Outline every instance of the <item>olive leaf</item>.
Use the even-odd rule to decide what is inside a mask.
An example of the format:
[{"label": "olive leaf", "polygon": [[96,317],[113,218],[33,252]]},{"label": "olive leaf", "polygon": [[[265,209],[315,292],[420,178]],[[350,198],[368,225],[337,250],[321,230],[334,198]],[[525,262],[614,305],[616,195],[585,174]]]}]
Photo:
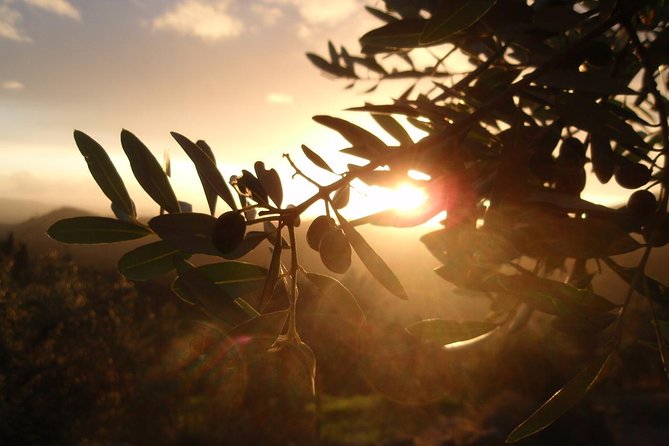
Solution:
[{"label": "olive leaf", "polygon": [[[212,216],[216,216],[216,206],[217,202],[218,194],[214,188],[209,182],[204,175],[200,174],[198,170],[198,176],[202,185],[210,212]],[[213,151],[209,145],[203,140],[196,141],[196,145],[213,161],[214,165],[216,164],[215,157]],[[234,203],[234,200],[231,201]]]},{"label": "olive leaf", "polygon": [[393,21],[366,33],[359,39],[362,46],[380,47],[386,49],[413,48],[421,46],[420,40],[427,23],[427,19],[418,18]]},{"label": "olive leaf", "polygon": [[376,136],[364,129],[343,119],[324,115],[313,116],[313,120],[338,132],[355,147],[365,153],[372,155],[380,154],[387,150],[387,146]]},{"label": "olive leaf", "polygon": [[371,115],[374,120],[391,136],[402,146],[408,146],[413,144],[413,140],[401,124],[396,119],[389,115],[376,113]]},{"label": "olive leaf", "polygon": [[220,253],[214,246],[212,242],[212,235],[216,223],[216,219],[208,214],[196,213],[185,213],[181,214],[167,214],[155,217],[149,221],[149,227],[164,240],[175,248],[185,252],[206,254],[218,256]]},{"label": "olive leaf", "polygon": [[258,180],[261,184],[263,188],[267,193],[277,207],[281,207],[283,200],[283,190],[280,178],[276,170],[274,169],[266,169],[264,163],[258,160],[254,165],[254,169]]},{"label": "olive leaf", "polygon": [[149,150],[134,134],[129,131],[124,129],[121,133],[121,143],[124,151],[130,162],[133,173],[139,183],[151,198],[164,209],[171,213],[180,213],[178,201],[170,184],[167,175],[156,159]]},{"label": "olive leaf", "polygon": [[563,387],[559,390],[527,419],[509,434],[506,440],[507,443],[517,442],[547,427],[564,414],[569,409],[579,403],[597,380],[605,367],[610,357],[610,353],[593,361],[590,365],[583,369]]},{"label": "olive leaf", "polygon": [[175,269],[173,256],[178,255],[185,258],[189,258],[189,255],[180,251],[165,241],[158,241],[145,245],[141,246],[125,254],[119,259],[118,266],[119,272],[124,275],[127,279],[137,281],[145,281],[162,275]]},{"label": "olive leaf", "polygon": [[498,327],[498,325],[490,322],[482,321],[456,321],[440,319],[428,319],[416,322],[406,327],[406,330],[413,335],[424,341],[433,342],[443,345],[447,345],[457,342],[469,340],[476,338],[490,332]]},{"label": "olive leaf", "polygon": [[143,226],[133,223],[105,217],[99,217],[86,216],[82,217],[75,217],[61,220],[55,223],[47,230],[47,234],[52,238],[64,243],[77,244],[86,244],[113,243],[141,238],[151,234],[151,230]]},{"label": "olive leaf", "polygon": [[315,165],[319,167],[332,173],[335,173],[331,167],[316,153],[305,145],[303,143],[301,147],[306,157]]},{"label": "olive leaf", "polygon": [[496,0],[452,0],[448,2],[443,2],[430,19],[419,39],[420,45],[433,45],[442,42],[453,34],[465,29],[477,22],[496,2]]},{"label": "olive leaf", "polygon": [[79,150],[86,160],[89,170],[91,174],[102,191],[111,201],[113,207],[133,219],[137,217],[135,207],[122,180],[106,152],[99,143],[81,131],[74,130],[74,138]]}]

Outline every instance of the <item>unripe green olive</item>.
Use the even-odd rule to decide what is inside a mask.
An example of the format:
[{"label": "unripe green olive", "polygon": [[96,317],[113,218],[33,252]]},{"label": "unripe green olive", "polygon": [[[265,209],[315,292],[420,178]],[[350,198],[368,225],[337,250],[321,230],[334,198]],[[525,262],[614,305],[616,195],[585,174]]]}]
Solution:
[{"label": "unripe green olive", "polygon": [[341,229],[329,229],[321,238],[319,246],[319,251],[322,262],[330,271],[341,274],[345,273],[349,268],[351,264],[351,259],[352,251],[348,239]]},{"label": "unripe green olive", "polygon": [[241,213],[230,211],[224,213],[218,217],[212,235],[212,242],[215,248],[222,253],[229,253],[238,247],[244,239],[246,228],[246,221]]},{"label": "unripe green olive", "polygon": [[307,231],[306,237],[308,245],[314,250],[318,251],[321,240],[323,235],[335,227],[335,221],[331,218],[327,216],[322,215],[315,218],[312,222]]},{"label": "unripe green olive", "polygon": [[630,162],[626,162],[617,169],[614,175],[616,182],[622,187],[629,189],[636,189],[644,186],[651,180],[651,171],[646,165]]},{"label": "unripe green olive", "polygon": [[631,215],[643,225],[649,221],[652,217],[654,215],[657,204],[656,198],[654,194],[647,190],[638,190],[631,194],[627,203],[627,209]]}]

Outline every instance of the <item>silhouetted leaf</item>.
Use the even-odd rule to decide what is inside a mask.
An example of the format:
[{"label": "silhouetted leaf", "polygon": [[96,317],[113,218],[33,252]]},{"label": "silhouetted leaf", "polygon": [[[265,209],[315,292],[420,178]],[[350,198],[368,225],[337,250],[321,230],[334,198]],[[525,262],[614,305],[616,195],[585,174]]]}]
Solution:
[{"label": "silhouetted leaf", "polygon": [[370,14],[383,21],[387,23],[398,21],[399,19],[387,13],[376,8],[375,8],[369,6],[365,6],[365,8]]},{"label": "silhouetted leaf", "polygon": [[487,333],[497,328],[498,325],[490,322],[482,321],[464,321],[460,322],[456,321],[440,319],[427,319],[411,324],[406,328],[408,332],[424,341],[433,342],[445,345],[453,343],[472,339]]},{"label": "silhouetted leaf", "polygon": [[79,150],[86,160],[89,170],[96,182],[103,192],[111,201],[113,206],[133,219],[136,218],[136,211],[133,203],[122,180],[105,150],[97,142],[81,131],[74,130],[74,138]]},{"label": "silhouetted leaf", "polygon": [[330,56],[331,62],[334,65],[340,66],[339,60],[339,56],[334,45],[332,41],[328,41],[328,51]]},{"label": "silhouetted leaf", "polygon": [[266,239],[266,233],[261,231],[251,231],[246,234],[245,237],[240,246],[239,246],[234,250],[230,252],[226,253],[219,253],[218,255],[223,258],[228,259],[237,259],[244,256],[257,247],[260,243]]},{"label": "silhouetted leaf", "polygon": [[256,339],[263,338],[268,343],[266,350],[271,346],[279,335],[287,320],[288,316],[288,310],[283,310],[259,315],[259,316],[244,322],[236,326],[228,332],[228,336],[233,339],[238,338],[249,338]]},{"label": "silhouetted leaf", "polygon": [[568,410],[580,402],[598,378],[605,367],[611,354],[607,355],[597,359],[587,367],[582,370],[538,409],[526,420],[521,424],[507,437],[506,442],[510,443],[518,441],[531,435],[545,428],[551,424]]},{"label": "silhouetted leaf", "polygon": [[227,329],[239,324],[249,319],[249,315],[228,295],[188,262],[178,259],[176,265],[180,287],[178,295],[185,296],[185,300],[194,304],[201,308],[206,314],[218,321]]},{"label": "silhouetted leaf", "polygon": [[405,19],[403,20],[395,21],[373,30],[367,33],[360,38],[361,45],[366,46],[386,48],[413,48],[421,46],[420,38],[427,23],[426,19]]},{"label": "silhouetted leaf", "polygon": [[[267,273],[267,269],[253,264],[241,262],[219,262],[196,267],[195,269],[224,292],[228,296],[234,299],[241,297],[252,292],[261,292]],[[182,294],[183,284],[181,279],[177,278],[172,285],[173,291],[180,295]]]},{"label": "silhouetted leaf", "polygon": [[127,253],[121,257],[118,263],[118,269],[127,279],[135,281],[142,281],[152,279],[173,270],[174,266],[173,256],[178,255],[185,257],[189,257],[163,240],[141,246]]},{"label": "silhouetted leaf", "polygon": [[[649,148],[643,139],[636,132],[631,126],[614,114],[601,104],[595,102],[587,96],[575,94],[563,94],[558,97],[554,107],[555,109],[565,121],[591,133],[596,133],[605,134],[627,147],[631,148],[640,148],[644,150]],[[634,150],[636,154],[646,161],[650,161],[649,157],[638,150]]]},{"label": "silhouetted leaf", "polygon": [[443,42],[447,38],[454,34],[467,28],[477,22],[496,2],[496,0],[452,0],[447,2],[443,2],[428,22],[420,38],[421,45],[431,45]]},{"label": "silhouetted leaf", "polygon": [[323,115],[313,116],[315,121],[332,129],[338,132],[355,147],[371,155],[379,154],[387,150],[387,147],[378,137],[356,125],[342,119]]},{"label": "silhouetted leaf", "polygon": [[538,9],[534,15],[533,22],[534,25],[545,30],[558,32],[566,30],[575,26],[582,20],[582,16],[571,8],[564,4],[548,4]]},{"label": "silhouetted leaf", "polygon": [[333,75],[339,77],[355,77],[355,73],[352,72],[336,64],[331,63],[314,53],[307,53],[306,55],[309,60],[318,68],[325,72]]},{"label": "silhouetted leaf", "polygon": [[350,196],[350,185],[346,184],[336,191],[332,199],[332,203],[333,207],[337,209],[341,209],[347,206],[349,202]]},{"label": "silhouetted leaf", "polygon": [[303,143],[301,147],[303,152],[308,159],[314,164],[319,167],[332,173],[336,173],[332,169],[319,155],[305,145]]},{"label": "silhouetted leaf", "polygon": [[378,226],[403,228],[410,227],[414,227],[425,223],[443,210],[443,206],[429,206],[424,209],[408,212],[394,209],[390,209],[356,219],[350,222],[354,226],[358,226],[364,224],[370,224]]},{"label": "silhouetted leaf", "polygon": [[185,213],[183,214],[168,214],[155,217],[149,221],[149,226],[164,240],[175,248],[185,252],[207,254],[217,256],[221,254],[212,243],[212,234],[216,223],[216,219],[208,214],[196,213]]},{"label": "silhouetted leaf", "polygon": [[[202,147],[207,147],[206,143],[199,145],[179,133],[171,132],[173,137],[186,153],[192,161],[195,166],[202,183],[206,195],[213,215],[213,210],[209,196],[212,190],[225,201],[232,210],[236,210],[237,206],[232,195],[215,163],[215,160]],[[211,153],[211,149],[207,150]]]},{"label": "silhouetted leaf", "polygon": [[582,91],[609,95],[624,94],[635,94],[634,90],[629,88],[626,81],[611,77],[607,72],[597,71],[581,72],[577,70],[553,69],[541,74],[541,75],[535,82],[539,84],[554,88],[569,90],[578,90]]},{"label": "silhouetted leaf", "polygon": [[606,184],[611,178],[613,176],[616,164],[615,161],[615,156],[611,146],[609,138],[607,134],[598,132],[592,132],[590,141],[591,157],[594,172],[597,178],[601,183]]},{"label": "silhouetted leaf", "polygon": [[397,140],[400,145],[408,146],[413,144],[413,140],[399,122],[389,115],[383,114],[372,114],[372,118],[390,135]]},{"label": "silhouetted leaf", "polygon": [[75,244],[86,244],[111,243],[136,239],[149,235],[151,232],[148,228],[132,223],[110,218],[102,217],[90,217],[76,217],[61,220],[55,223],[47,230],[47,234],[51,237],[61,242]]},{"label": "silhouetted leaf", "polygon": [[[319,300],[319,311],[326,311],[323,307],[327,307],[327,312],[324,316],[328,318],[334,316],[341,317],[351,324],[360,324],[365,322],[365,316],[358,302],[352,293],[339,281],[332,277],[314,273],[307,272],[305,274],[309,281],[313,283],[319,289],[321,297]],[[323,299],[327,296],[328,303],[324,303]]]},{"label": "silhouetted leaf", "polygon": [[247,190],[251,193],[251,197],[259,204],[268,204],[268,193],[264,188],[261,182],[250,172],[246,170],[242,170],[242,176],[238,180],[239,185]]},{"label": "silhouetted leaf", "polygon": [[345,220],[335,209],[335,212],[341,228],[347,236],[350,243],[354,250],[370,273],[390,292],[401,299],[408,299],[406,292],[398,279],[385,262],[371,247],[347,220]]},{"label": "silhouetted leaf", "polygon": [[139,183],[151,198],[164,209],[171,213],[179,213],[180,211],[177,199],[166,175],[159,163],[146,146],[132,133],[124,129],[121,133],[121,143],[124,151],[130,162],[133,173]]},{"label": "silhouetted leaf", "polygon": [[263,162],[258,161],[254,165],[256,176],[263,188],[267,193],[277,207],[281,207],[283,199],[283,191],[280,177],[275,169],[266,169]]},{"label": "silhouetted leaf", "polygon": [[[212,216],[216,216],[216,206],[217,202],[218,194],[212,185],[208,181],[205,176],[198,172],[198,176],[202,185],[210,212]],[[212,161],[215,166],[215,156],[211,148],[206,142],[202,140],[197,140],[196,144]]]}]

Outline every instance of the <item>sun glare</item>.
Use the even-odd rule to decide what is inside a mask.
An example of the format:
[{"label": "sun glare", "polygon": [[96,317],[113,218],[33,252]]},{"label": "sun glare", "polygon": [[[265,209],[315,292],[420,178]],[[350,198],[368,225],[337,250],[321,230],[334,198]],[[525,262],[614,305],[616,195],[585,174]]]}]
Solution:
[{"label": "sun glare", "polygon": [[419,209],[426,204],[428,197],[426,191],[422,188],[409,183],[400,183],[396,187],[390,188],[375,186],[371,186],[366,190],[362,191],[360,199],[351,204],[356,207],[352,210],[357,214],[364,215],[389,209],[394,209],[403,213],[410,213]]}]

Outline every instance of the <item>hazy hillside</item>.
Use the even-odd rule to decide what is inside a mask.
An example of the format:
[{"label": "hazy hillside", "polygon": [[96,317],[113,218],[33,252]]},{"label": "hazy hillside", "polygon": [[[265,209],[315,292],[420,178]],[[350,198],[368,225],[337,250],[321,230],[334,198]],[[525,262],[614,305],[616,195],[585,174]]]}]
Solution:
[{"label": "hazy hillside", "polygon": [[7,224],[16,224],[31,218],[43,215],[51,210],[52,206],[46,203],[37,201],[0,197],[0,231],[3,231],[3,227]]}]

